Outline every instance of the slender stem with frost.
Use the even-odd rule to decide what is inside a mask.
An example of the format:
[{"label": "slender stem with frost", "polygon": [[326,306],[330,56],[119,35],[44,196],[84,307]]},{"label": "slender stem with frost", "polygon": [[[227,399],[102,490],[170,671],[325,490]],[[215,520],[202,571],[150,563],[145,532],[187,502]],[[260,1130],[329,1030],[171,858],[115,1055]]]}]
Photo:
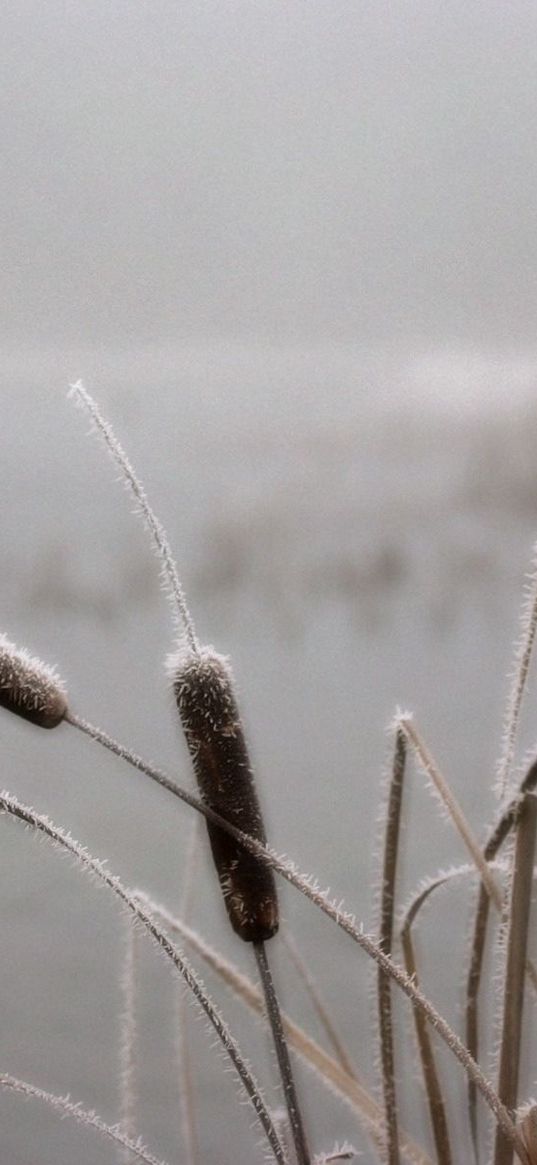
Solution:
[{"label": "slender stem with frost", "polygon": [[267,1016],[273,1038],[293,1140],[298,1165],[310,1165],[311,1159],[299,1104],[278,1000],[264,942],[260,941],[253,944],[256,959],[264,994]]},{"label": "slender stem with frost", "polygon": [[7,1073],[0,1073],[0,1087],[19,1093],[26,1097],[40,1100],[59,1113],[60,1117],[69,1116],[85,1127],[91,1127],[120,1146],[127,1153],[129,1162],[134,1157],[148,1165],[165,1165],[164,1161],[159,1161],[139,1140],[135,1141],[124,1134],[120,1126],[109,1126],[93,1111],[84,1110],[79,1103],[74,1103],[67,1097],[58,1096],[12,1076]]},{"label": "slender stem with frost", "polygon": [[199,654],[199,644],[195,631],[193,620],[188,607],[185,594],[179,579],[177,568],[165,529],[157,518],[149,502],[142,484],[138,478],[125,452],[116,437],[112,427],[103,417],[96,402],[83,386],[81,380],[70,386],[73,397],[80,402],[89,414],[97,430],[101,434],[112,457],[118,466],[136,501],[153,539],[157,553],[161,561],[167,589],[172,599],[179,623],[183,628],[192,651]]}]

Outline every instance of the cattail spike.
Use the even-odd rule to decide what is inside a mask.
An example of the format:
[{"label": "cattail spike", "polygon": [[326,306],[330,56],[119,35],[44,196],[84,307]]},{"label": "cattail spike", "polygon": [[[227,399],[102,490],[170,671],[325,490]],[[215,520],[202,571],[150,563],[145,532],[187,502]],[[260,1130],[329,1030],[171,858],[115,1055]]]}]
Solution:
[{"label": "cattail spike", "polygon": [[0,634],[0,705],[33,723],[45,728],[53,728],[61,722],[67,711],[67,696],[62,682],[54,670],[29,654],[25,649],[19,649],[7,639],[6,635]]},{"label": "cattail spike", "polygon": [[[246,833],[265,844],[265,833],[239,712],[234,693],[231,671],[227,660],[209,647],[203,647],[198,654],[189,653],[170,658],[168,664],[178,709],[202,798],[208,806]],[[229,918],[236,933],[246,942],[262,942],[273,936],[278,928],[278,907],[274,877],[271,870],[220,828],[208,821],[209,839]]]}]

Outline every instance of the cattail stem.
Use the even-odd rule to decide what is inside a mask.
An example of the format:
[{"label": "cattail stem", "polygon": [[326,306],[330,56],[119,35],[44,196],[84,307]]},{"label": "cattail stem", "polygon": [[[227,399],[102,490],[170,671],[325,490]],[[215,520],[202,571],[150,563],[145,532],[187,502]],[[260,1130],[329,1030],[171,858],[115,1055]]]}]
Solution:
[{"label": "cattail stem", "polygon": [[283,1087],[285,1102],[289,1118],[298,1165],[310,1165],[311,1159],[297,1097],[295,1084],[277,996],[264,942],[260,941],[253,944],[265,1000],[268,1019],[272,1033]]}]

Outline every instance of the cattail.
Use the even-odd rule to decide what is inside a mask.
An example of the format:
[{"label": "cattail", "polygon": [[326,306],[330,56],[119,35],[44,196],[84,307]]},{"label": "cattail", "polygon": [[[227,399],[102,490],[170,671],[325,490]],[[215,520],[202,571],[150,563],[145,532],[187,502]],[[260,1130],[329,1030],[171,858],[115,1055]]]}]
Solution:
[{"label": "cattail", "polygon": [[[207,646],[197,651],[170,658],[168,663],[178,709],[202,798],[208,806],[239,828],[264,844],[266,837],[241,721],[234,693],[231,672],[227,660]],[[208,831],[213,856],[229,917],[234,930],[244,941],[258,943],[272,937],[278,929],[278,906],[273,872],[222,829],[208,821]]]},{"label": "cattail", "polygon": [[61,722],[67,711],[67,699],[63,684],[54,670],[29,654],[26,650],[16,648],[4,635],[0,635],[0,706],[5,707],[35,724],[45,728],[53,728]]}]

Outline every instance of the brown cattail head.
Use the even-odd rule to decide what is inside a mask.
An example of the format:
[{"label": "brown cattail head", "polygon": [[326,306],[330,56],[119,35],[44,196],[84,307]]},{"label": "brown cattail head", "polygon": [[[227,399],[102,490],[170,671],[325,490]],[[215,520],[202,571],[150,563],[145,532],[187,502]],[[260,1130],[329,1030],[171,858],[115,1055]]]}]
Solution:
[{"label": "brown cattail head", "polygon": [[53,669],[30,656],[26,650],[16,648],[4,635],[0,634],[0,706],[10,710],[41,727],[52,728],[61,722],[67,710],[67,699],[63,684]]},{"label": "brown cattail head", "polygon": [[[205,803],[235,826],[264,844],[266,838],[228,661],[206,646],[197,653],[193,652],[168,660],[178,709],[201,795]],[[278,906],[273,872],[221,828],[207,822],[213,857],[232,927],[245,942],[261,942],[273,936],[278,928]]]}]

